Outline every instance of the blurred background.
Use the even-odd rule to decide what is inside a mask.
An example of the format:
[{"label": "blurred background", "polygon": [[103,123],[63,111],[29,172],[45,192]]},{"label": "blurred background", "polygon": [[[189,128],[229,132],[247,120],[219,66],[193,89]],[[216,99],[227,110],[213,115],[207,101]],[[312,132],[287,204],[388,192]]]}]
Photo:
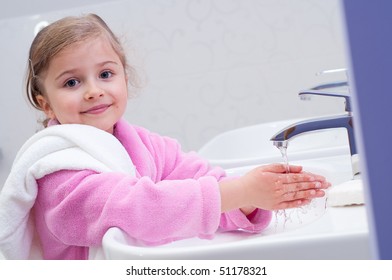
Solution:
[{"label": "blurred background", "polygon": [[326,82],[346,80],[345,73],[317,75],[320,71],[347,67],[340,0],[304,0],[300,1],[280,0],[125,0],[121,1],[99,0],[57,2],[46,0],[27,1],[14,0],[0,10],[0,80],[2,87],[0,98],[0,181],[2,186],[17,151],[30,135],[42,128],[38,120],[43,117],[29,106],[24,91],[24,82],[29,47],[37,31],[43,26],[64,16],[96,13],[101,16],[121,39],[127,52],[130,64],[136,69],[142,84],[136,95],[130,99],[125,118],[130,122],[161,134],[177,138],[185,151],[197,150],[213,137],[227,130],[271,121],[333,114],[344,112],[344,102],[338,98],[314,97],[310,100],[300,100],[297,93],[301,90]]}]

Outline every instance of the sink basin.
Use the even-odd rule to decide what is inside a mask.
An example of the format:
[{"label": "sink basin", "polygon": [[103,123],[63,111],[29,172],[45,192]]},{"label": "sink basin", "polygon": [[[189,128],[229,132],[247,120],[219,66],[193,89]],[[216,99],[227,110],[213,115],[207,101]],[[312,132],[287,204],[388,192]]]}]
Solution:
[{"label": "sink basin", "polygon": [[[276,162],[280,162],[282,159],[280,152],[272,143],[270,139],[273,135],[285,127],[303,119],[286,120],[259,124],[225,132],[213,138],[200,148],[198,152],[201,156],[209,160],[212,165],[216,165],[225,168],[230,168],[250,165]],[[297,138],[292,139],[289,143],[289,156],[290,160],[298,160],[348,154],[350,153],[348,143],[347,131],[343,128],[337,129],[322,130],[315,132],[304,134]]]},{"label": "sink basin", "polygon": [[103,241],[104,250],[107,259],[133,259],[137,260],[148,259],[152,260],[165,259],[184,259],[188,260],[197,259],[267,259],[271,260],[278,259],[307,259],[328,260],[333,259],[342,260],[371,259],[365,209],[364,205],[340,208],[328,208],[324,216],[311,224],[295,230],[273,234],[267,232],[253,235],[242,233],[218,233],[213,240],[193,239],[182,240],[158,247],[143,247],[132,245],[132,241],[118,228],[111,228],[106,234]]},{"label": "sink basin", "polygon": [[[299,209],[286,210],[286,215],[282,215],[278,212],[274,215],[273,220],[267,229],[258,234],[252,234],[241,232],[217,233],[214,239],[208,240],[195,238],[182,240],[160,246],[152,247],[140,246],[118,228],[111,228],[105,235],[103,239],[103,248],[107,259],[367,259],[371,258],[365,205],[345,207],[326,207],[325,199],[321,198],[316,200],[312,205]],[[338,184],[350,180],[352,176],[349,156],[332,156],[316,159],[310,159],[291,162],[297,164],[303,165],[305,170],[318,173],[328,177],[332,184]],[[246,166],[226,170],[230,175],[240,175],[254,167]]]}]

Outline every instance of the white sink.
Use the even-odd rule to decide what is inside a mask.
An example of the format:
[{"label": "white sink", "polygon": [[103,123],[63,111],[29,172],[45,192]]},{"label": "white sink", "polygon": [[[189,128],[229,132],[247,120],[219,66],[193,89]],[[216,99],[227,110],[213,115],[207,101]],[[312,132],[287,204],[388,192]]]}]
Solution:
[{"label": "white sink", "polygon": [[[335,207],[325,208],[325,199],[318,199],[312,206],[302,209],[286,210],[287,220],[281,212],[276,215],[268,228],[259,234],[252,234],[241,232],[217,233],[214,239],[206,240],[195,238],[183,240],[156,247],[147,247],[139,246],[129,238],[118,228],[112,228],[105,235],[103,241],[103,248],[108,259],[371,259],[365,206]],[[297,161],[291,164],[302,164],[306,170],[319,173],[327,177],[332,184],[338,184],[350,180],[352,176],[350,158],[346,156],[335,156]],[[250,170],[253,166],[230,169],[229,174],[238,175]]]},{"label": "white sink", "polygon": [[[209,160],[212,165],[220,166],[224,168],[230,168],[249,165],[267,163],[278,162],[282,160],[280,152],[273,144],[270,140],[272,136],[282,129],[290,125],[303,119],[286,120],[259,124],[225,132],[215,137],[202,146],[198,152],[203,157]],[[345,128],[338,129],[320,130],[313,133],[307,133],[290,140],[288,149],[290,160],[298,160],[321,157],[339,155],[349,154],[348,137]]]}]

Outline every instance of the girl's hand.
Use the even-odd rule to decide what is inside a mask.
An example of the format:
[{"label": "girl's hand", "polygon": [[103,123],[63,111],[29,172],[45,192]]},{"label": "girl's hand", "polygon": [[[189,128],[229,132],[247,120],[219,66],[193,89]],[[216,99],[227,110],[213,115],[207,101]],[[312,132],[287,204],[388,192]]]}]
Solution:
[{"label": "girl's hand", "polygon": [[331,184],[322,176],[306,172],[302,172],[302,166],[289,166],[290,173],[286,173],[286,166],[282,164],[273,164],[257,167],[238,179],[221,182],[220,185],[222,204],[222,212],[239,207],[246,215],[251,213],[255,208],[259,208],[267,210],[274,210],[290,208],[302,206],[308,204],[311,200],[325,195],[324,189],[328,188]]},{"label": "girl's hand", "polygon": [[[289,166],[290,173],[286,173],[286,166],[282,164],[273,164],[255,168],[239,179],[250,206],[270,210],[274,210],[298,207],[309,203],[312,199],[325,196],[324,189],[328,188],[330,185],[323,176],[305,172],[302,172],[302,166]],[[251,210],[248,207],[247,211]]]}]

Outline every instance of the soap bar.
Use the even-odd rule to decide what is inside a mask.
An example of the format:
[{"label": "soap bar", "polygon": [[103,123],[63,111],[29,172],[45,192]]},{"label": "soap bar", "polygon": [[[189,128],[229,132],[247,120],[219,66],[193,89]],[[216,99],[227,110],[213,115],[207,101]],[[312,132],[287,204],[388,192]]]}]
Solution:
[{"label": "soap bar", "polygon": [[355,175],[360,174],[360,169],[359,156],[358,154],[354,154],[354,156],[353,154],[351,158],[353,173]]},{"label": "soap bar", "polygon": [[327,206],[340,206],[357,205],[364,204],[364,200],[363,183],[361,179],[355,179],[330,187],[327,192]]}]

